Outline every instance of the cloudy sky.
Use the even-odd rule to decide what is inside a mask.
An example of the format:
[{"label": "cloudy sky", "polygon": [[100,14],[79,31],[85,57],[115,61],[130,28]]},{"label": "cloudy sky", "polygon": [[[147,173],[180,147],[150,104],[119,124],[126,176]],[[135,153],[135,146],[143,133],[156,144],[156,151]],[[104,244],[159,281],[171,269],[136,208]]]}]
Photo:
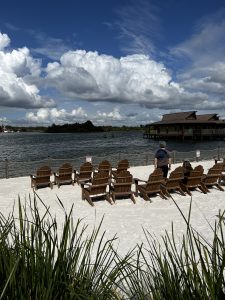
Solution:
[{"label": "cloudy sky", "polygon": [[161,119],[162,114],[173,112],[195,110],[199,113],[217,113],[225,119],[225,0],[75,0],[40,0],[36,1],[26,0],[2,1],[0,11],[0,121],[9,125],[45,125],[90,121],[97,125],[140,125]]}]

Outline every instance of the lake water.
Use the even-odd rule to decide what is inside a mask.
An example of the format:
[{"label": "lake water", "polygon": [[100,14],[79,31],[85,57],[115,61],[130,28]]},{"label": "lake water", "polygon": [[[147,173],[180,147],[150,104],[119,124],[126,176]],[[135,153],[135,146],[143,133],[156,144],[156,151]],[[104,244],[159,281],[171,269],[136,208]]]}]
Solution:
[{"label": "lake water", "polygon": [[[73,133],[56,134],[36,133],[8,133],[0,134],[0,161],[3,163],[7,158],[11,165],[20,162],[20,170],[30,168],[31,164],[35,167],[35,162],[52,159],[54,161],[58,160],[57,167],[60,161],[71,161],[76,167],[86,160],[86,156],[92,156],[93,162],[96,164],[103,159],[107,159],[115,164],[119,159],[126,158],[131,161],[132,165],[144,164],[148,163],[148,155],[152,155],[158,147],[158,141],[143,138],[143,131],[132,131],[126,132],[118,131],[120,132],[94,133]],[[183,142],[167,141],[168,150],[175,150],[179,152],[184,152],[195,151],[198,149],[205,151],[219,148],[225,148],[225,141],[211,141],[195,142],[187,141]],[[26,167],[26,163],[30,165]]]}]

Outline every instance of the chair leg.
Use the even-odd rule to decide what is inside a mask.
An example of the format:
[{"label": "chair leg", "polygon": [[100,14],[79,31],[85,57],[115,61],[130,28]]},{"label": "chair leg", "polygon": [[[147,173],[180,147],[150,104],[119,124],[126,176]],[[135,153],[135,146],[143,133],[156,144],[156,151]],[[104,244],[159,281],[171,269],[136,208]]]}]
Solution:
[{"label": "chair leg", "polygon": [[109,195],[110,194],[106,194],[106,199],[112,206],[113,203]]},{"label": "chair leg", "polygon": [[116,194],[112,193],[111,196],[114,203],[116,202],[115,195]]},{"label": "chair leg", "polygon": [[[166,195],[162,192],[162,189],[159,193],[159,195],[162,199],[167,200],[167,199]],[[170,195],[169,196],[170,198]]]},{"label": "chair leg", "polygon": [[182,196],[186,196],[186,195],[180,187],[176,189],[180,192],[180,193]]},{"label": "chair leg", "polygon": [[85,192],[83,187],[81,191],[82,200],[85,200]]},{"label": "chair leg", "polygon": [[200,183],[200,185],[198,186],[201,191],[205,194],[207,194],[207,190],[208,190],[206,186],[204,185],[206,184]]},{"label": "chair leg", "polygon": [[219,190],[224,191],[223,187],[218,183],[215,185],[217,186]]},{"label": "chair leg", "polygon": [[153,202],[151,200],[146,193],[142,192],[141,195],[145,201],[148,201]]},{"label": "chair leg", "polygon": [[91,206],[94,206],[94,204],[91,198],[89,196],[86,198],[88,202]]},{"label": "chair leg", "polygon": [[180,184],[182,191],[188,193],[188,195],[192,196],[192,194],[185,184],[181,183]]},{"label": "chair leg", "polygon": [[168,191],[164,185],[161,185],[161,192],[159,193],[163,192],[161,193],[168,197],[172,197],[171,196]]},{"label": "chair leg", "polygon": [[135,183],[135,196],[138,197],[138,185],[139,184]]},{"label": "chair leg", "polygon": [[94,206],[94,204],[90,196],[89,197],[89,193],[84,190],[84,201],[86,199],[91,206]]},{"label": "chair leg", "polygon": [[132,193],[130,196],[130,197],[134,204],[136,204],[135,198],[134,197]]}]

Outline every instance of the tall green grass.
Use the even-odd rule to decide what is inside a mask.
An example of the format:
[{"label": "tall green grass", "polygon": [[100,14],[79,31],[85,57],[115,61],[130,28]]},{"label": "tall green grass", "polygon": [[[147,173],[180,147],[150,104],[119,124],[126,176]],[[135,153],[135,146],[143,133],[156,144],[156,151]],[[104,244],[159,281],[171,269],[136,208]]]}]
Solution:
[{"label": "tall green grass", "polygon": [[224,279],[225,257],[224,228],[225,223],[224,214],[219,213],[218,218],[213,228],[211,227],[213,237],[210,243],[190,225],[191,205],[187,219],[177,205],[177,207],[185,220],[187,227],[186,234],[182,236],[182,241],[178,244],[175,238],[176,234],[172,225],[172,234],[166,232],[160,243],[148,232],[145,230],[147,243],[147,247],[139,246],[136,262],[125,268],[125,273],[123,273],[123,277],[126,283],[126,293],[129,299],[183,299],[225,299],[225,277]]},{"label": "tall green grass", "polygon": [[[97,240],[101,224],[88,236],[86,232],[87,226],[81,226],[81,220],[74,226],[72,220],[72,208],[68,216],[65,212],[65,219],[62,232],[60,235],[56,219],[49,213],[49,208],[45,207],[45,213],[41,215],[37,205],[37,196],[30,203],[29,207],[22,207],[20,199],[19,202],[19,216],[18,220],[12,215],[6,219],[1,214],[0,223],[0,299],[76,299],[116,299],[118,292],[116,287],[117,283],[118,275],[124,267],[128,260],[128,257],[118,260],[117,254],[113,249],[114,238],[103,243],[104,237],[104,232],[98,243]],[[94,247],[96,248],[93,254]]]},{"label": "tall green grass", "polygon": [[[225,282],[224,278],[225,256],[224,229],[225,222],[224,213],[219,213],[218,218],[211,230],[213,237],[211,241],[206,240],[190,225],[191,207],[187,218],[178,207],[187,225],[187,229],[178,245],[176,238],[176,233],[172,225],[172,234],[166,232],[160,242],[145,229],[146,241],[145,245],[138,245],[122,258],[114,248],[116,237],[106,240],[105,233],[100,234],[101,223],[88,235],[87,228],[80,220],[74,225],[72,216],[73,207],[68,214],[64,211],[65,216],[63,227],[57,221],[55,217],[51,215],[50,210],[36,195],[33,200],[29,199],[24,206],[18,199],[18,217],[13,213],[6,218],[2,213],[0,217],[0,299],[86,299],[198,299],[225,299]],[[40,205],[44,205],[44,212],[41,213]],[[58,200],[63,210],[64,208],[62,202]]]}]

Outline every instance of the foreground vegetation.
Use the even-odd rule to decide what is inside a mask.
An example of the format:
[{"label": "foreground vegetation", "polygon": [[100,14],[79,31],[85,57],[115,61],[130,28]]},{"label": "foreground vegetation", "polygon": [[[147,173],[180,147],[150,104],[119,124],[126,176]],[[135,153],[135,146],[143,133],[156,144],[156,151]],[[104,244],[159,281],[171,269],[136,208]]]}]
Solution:
[{"label": "foreground vegetation", "polygon": [[[58,200],[65,215],[63,228],[51,214],[49,210],[37,195],[33,199],[29,199],[24,206],[18,201],[18,219],[13,212],[7,219],[2,214],[0,220],[0,299],[126,299],[225,299],[224,289],[225,285],[224,278],[225,256],[224,231],[225,220],[224,215],[219,213],[218,220],[212,230],[212,242],[207,241],[191,227],[190,222],[191,209],[188,217],[183,216],[187,226],[187,230],[179,245],[175,239],[176,233],[172,229],[172,236],[166,232],[160,243],[145,230],[147,244],[143,245],[138,245],[124,257],[120,257],[114,245],[116,237],[105,241],[105,235],[99,233],[102,223],[88,235],[86,226],[79,221],[74,225],[72,215],[73,209],[67,214],[64,209],[62,202]],[[40,205],[44,206],[44,214],[40,213]]]}]

